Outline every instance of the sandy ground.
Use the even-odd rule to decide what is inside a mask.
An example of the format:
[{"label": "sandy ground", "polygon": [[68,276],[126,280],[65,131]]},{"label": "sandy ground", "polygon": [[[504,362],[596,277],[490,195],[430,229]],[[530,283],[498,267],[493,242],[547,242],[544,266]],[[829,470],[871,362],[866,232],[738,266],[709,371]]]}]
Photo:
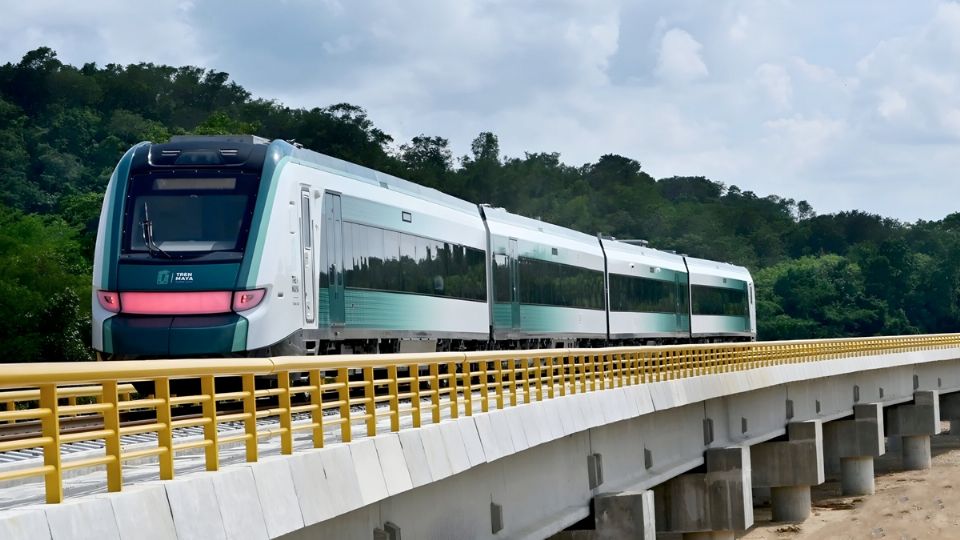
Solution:
[{"label": "sandy ground", "polygon": [[925,471],[899,471],[900,459],[899,451],[890,451],[875,462],[876,482],[876,495],[861,497],[841,497],[839,482],[828,482],[813,489],[813,513],[805,522],[794,524],[771,524],[769,507],[755,508],[755,526],[741,537],[748,540],[855,539],[887,538],[896,540],[929,539],[960,539],[960,436],[940,435],[932,438],[933,468]]}]

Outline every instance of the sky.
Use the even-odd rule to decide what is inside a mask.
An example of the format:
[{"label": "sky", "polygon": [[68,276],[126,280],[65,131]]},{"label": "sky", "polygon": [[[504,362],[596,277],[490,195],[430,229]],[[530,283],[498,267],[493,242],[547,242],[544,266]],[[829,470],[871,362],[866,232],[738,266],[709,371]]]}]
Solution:
[{"label": "sky", "polygon": [[483,130],[497,134],[503,155],[521,158],[525,152],[559,152],[563,162],[579,167],[611,152],[636,159],[651,176],[697,175],[757,193],[806,200],[821,214],[857,209],[906,221],[937,220],[960,209],[960,3],[952,1],[879,2],[875,0],[754,0],[698,2],[683,0],[418,0],[152,1],[149,5],[125,0],[6,0],[0,20],[0,63],[17,62],[27,50],[48,45],[66,63],[154,63],[201,66],[225,72],[256,96],[307,109],[346,102],[364,107],[377,127],[392,135],[397,146],[420,134],[445,136],[457,156],[468,153],[471,141]]}]

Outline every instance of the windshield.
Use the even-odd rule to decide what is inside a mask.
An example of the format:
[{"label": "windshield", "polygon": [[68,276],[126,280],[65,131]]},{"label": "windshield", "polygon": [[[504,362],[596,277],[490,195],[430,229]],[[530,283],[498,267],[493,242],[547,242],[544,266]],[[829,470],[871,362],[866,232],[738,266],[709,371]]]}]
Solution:
[{"label": "windshield", "polygon": [[124,254],[134,258],[198,258],[231,259],[241,257],[249,229],[257,178],[251,175],[235,175],[227,177],[196,176],[160,177],[153,175],[132,178],[127,204],[124,234]]}]

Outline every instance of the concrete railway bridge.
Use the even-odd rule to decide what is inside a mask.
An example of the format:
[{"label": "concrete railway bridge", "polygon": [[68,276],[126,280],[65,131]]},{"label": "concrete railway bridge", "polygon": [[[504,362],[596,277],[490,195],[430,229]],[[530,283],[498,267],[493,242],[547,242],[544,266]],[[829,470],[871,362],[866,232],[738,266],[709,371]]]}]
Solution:
[{"label": "concrete railway bridge", "polygon": [[[873,492],[873,459],[887,451],[900,451],[904,469],[930,467],[930,436],[939,432],[941,419],[960,418],[960,334],[853,339],[627,348],[387,355],[0,365],[0,450],[0,539],[288,538],[610,538],[637,537],[730,538],[753,525],[753,495],[769,496],[774,520],[801,521],[810,513],[810,487],[836,475],[847,495]],[[136,381],[152,381],[152,393],[133,391]]]}]

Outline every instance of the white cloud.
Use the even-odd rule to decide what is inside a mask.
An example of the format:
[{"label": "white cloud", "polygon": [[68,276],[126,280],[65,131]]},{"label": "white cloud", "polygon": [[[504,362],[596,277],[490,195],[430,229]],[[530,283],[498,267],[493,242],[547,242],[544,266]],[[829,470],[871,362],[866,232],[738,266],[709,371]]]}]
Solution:
[{"label": "white cloud", "polygon": [[907,111],[908,103],[901,93],[891,87],[886,87],[880,90],[879,95],[880,102],[877,107],[877,112],[884,118],[888,120],[901,115]]},{"label": "white cloud", "polygon": [[525,151],[561,151],[563,161],[580,165],[610,151],[638,159],[653,176],[702,175],[757,192],[810,200],[820,213],[856,208],[906,219],[936,219],[956,209],[960,183],[951,181],[960,164],[960,3],[926,0],[880,7],[868,0],[797,2],[786,0],[732,0],[706,3],[687,0],[562,0],[544,5],[527,0],[463,0],[455,3],[430,0],[287,0],[268,10],[236,9],[224,1],[157,0],[149,10],[150,24],[130,24],[145,17],[142,6],[120,0],[10,2],[0,20],[0,62],[18,61],[24,52],[42,45],[53,47],[65,62],[194,64],[227,72],[256,96],[277,99],[291,106],[313,107],[348,101],[366,108],[375,124],[402,143],[421,132],[448,137],[457,156],[468,152],[470,141],[482,130],[498,134],[505,155],[522,156]]},{"label": "white cloud", "polygon": [[708,76],[708,68],[701,57],[700,52],[702,45],[687,32],[678,28],[672,28],[664,34],[660,44],[656,73],[661,79],[671,83],[689,82]]},{"label": "white cloud", "polygon": [[[199,45],[199,34],[193,15],[194,5],[190,2],[179,2],[172,0],[157,0],[146,12],[142,5],[121,0],[101,0],[97,2],[64,2],[15,2],[3,5],[4,15],[0,20],[0,60],[16,62],[29,50],[42,46],[52,47],[63,61],[79,65],[91,61],[126,64],[144,61],[177,65],[206,65],[212,58],[211,53]],[[149,24],[142,23],[148,18]]]},{"label": "white cloud", "polygon": [[743,41],[747,36],[747,30],[749,26],[749,18],[742,13],[737,15],[737,17],[734,23],[730,28],[728,34],[733,41]]},{"label": "white cloud", "polygon": [[765,92],[767,96],[778,108],[784,109],[789,108],[793,91],[791,78],[788,72],[782,66],[766,63],[758,67],[755,75],[758,83]]}]

